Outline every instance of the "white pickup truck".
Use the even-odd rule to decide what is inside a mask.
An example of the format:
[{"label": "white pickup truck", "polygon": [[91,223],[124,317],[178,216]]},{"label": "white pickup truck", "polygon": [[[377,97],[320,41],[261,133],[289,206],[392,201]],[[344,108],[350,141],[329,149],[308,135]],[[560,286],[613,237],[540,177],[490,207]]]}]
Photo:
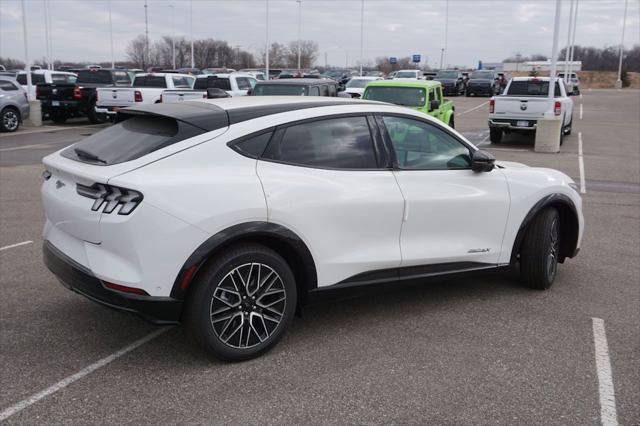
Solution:
[{"label": "white pickup truck", "polygon": [[121,88],[111,87],[97,89],[97,100],[95,109],[97,113],[116,114],[118,110],[129,106],[159,103],[163,92],[168,89],[192,89],[196,77],[187,74],[167,73],[143,73],[136,74],[131,87]]},{"label": "white pickup truck", "polygon": [[517,132],[535,132],[538,120],[543,118],[544,114],[549,111],[553,111],[556,116],[560,116],[562,120],[562,130],[560,143],[562,144],[563,136],[571,133],[572,124],[573,102],[567,92],[564,82],[560,79],[555,78],[555,94],[553,100],[548,99],[549,77],[514,77],[509,82],[502,95],[492,97],[489,102],[489,121],[490,139],[492,143],[500,143],[504,133]]},{"label": "white pickup truck", "polygon": [[197,76],[192,90],[166,90],[162,92],[162,103],[176,103],[182,101],[221,97],[226,95],[231,97],[244,96],[255,86],[257,79],[248,74],[233,73],[231,74],[217,74],[201,75]]}]

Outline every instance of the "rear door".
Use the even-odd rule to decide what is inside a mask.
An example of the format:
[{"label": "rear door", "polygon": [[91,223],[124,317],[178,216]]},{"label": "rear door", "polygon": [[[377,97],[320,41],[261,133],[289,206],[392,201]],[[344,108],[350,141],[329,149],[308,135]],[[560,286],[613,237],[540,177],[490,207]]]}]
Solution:
[{"label": "rear door", "polygon": [[330,117],[301,122],[277,130],[257,166],[257,171],[264,188],[267,204],[269,221],[283,225],[299,235],[310,249],[316,263],[319,286],[332,285],[366,272],[398,267],[401,261],[399,239],[403,207],[403,198],[392,172],[378,166],[369,120],[363,114],[352,116]]},{"label": "rear door", "polygon": [[396,157],[397,166],[394,172],[405,199],[405,205],[401,235],[402,267],[440,264],[493,265],[497,263],[502,247],[502,242],[509,209],[509,197],[506,179],[499,169],[484,173],[473,172],[470,167],[470,148],[444,127],[412,117],[393,115],[383,115],[379,121]]}]

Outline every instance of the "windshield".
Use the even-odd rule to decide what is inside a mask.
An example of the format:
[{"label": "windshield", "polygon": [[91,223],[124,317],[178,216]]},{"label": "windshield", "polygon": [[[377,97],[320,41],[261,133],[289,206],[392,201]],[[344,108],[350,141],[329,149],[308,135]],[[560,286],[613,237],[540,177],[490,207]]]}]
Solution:
[{"label": "windshield", "polygon": [[254,88],[253,95],[258,96],[304,96],[308,95],[307,87],[298,85],[270,84],[257,84]]},{"label": "windshield", "polygon": [[442,71],[444,72],[439,72],[436,74],[436,78],[455,79],[459,78],[458,77],[458,73],[454,71]]},{"label": "windshield", "polygon": [[362,79],[354,78],[350,80],[349,81],[346,85],[347,88],[364,88],[367,84],[368,83],[372,81],[373,80],[367,79]]},{"label": "windshield", "polygon": [[385,87],[371,86],[366,89],[363,99],[381,101],[409,107],[421,107],[425,105],[426,101],[426,93],[425,89],[421,88],[395,87]]},{"label": "windshield", "polygon": [[399,71],[395,76],[395,78],[416,78],[416,72],[410,71]]},{"label": "windshield", "polygon": [[493,72],[487,71],[477,71],[472,73],[471,72],[470,78],[473,79],[493,79]]},{"label": "windshield", "polygon": [[[549,82],[540,80],[525,80],[523,81],[512,81],[506,94],[510,96],[548,96]],[[558,82],[556,82],[554,95],[556,97],[560,97],[560,88]]]}]

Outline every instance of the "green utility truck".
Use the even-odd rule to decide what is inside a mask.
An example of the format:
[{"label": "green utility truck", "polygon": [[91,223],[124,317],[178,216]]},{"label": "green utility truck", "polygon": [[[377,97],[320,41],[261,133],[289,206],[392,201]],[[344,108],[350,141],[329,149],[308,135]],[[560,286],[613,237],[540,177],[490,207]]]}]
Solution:
[{"label": "green utility truck", "polygon": [[362,99],[381,101],[412,108],[434,117],[453,128],[455,127],[454,114],[455,108],[452,102],[443,98],[442,86],[439,81],[419,80],[379,80],[370,82],[366,86]]}]

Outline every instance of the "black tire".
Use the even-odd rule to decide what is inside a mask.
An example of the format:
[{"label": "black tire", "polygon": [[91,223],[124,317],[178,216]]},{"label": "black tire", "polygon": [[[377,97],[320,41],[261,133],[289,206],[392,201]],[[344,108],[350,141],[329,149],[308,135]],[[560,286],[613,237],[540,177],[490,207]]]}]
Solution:
[{"label": "black tire", "polygon": [[466,91],[465,94],[466,97],[470,97],[470,95],[471,97],[470,92]]},{"label": "black tire", "polygon": [[96,102],[95,100],[91,102],[90,102],[88,111],[87,112],[87,116],[89,120],[92,124],[102,124],[107,122],[108,120],[108,115],[103,113],[97,113],[95,110]]},{"label": "black tire", "polygon": [[[243,361],[259,356],[273,347],[284,335],[295,313],[297,298],[297,291],[294,276],[287,262],[273,250],[258,244],[242,244],[231,247],[218,257],[212,260],[200,270],[187,299],[186,324],[190,333],[201,346],[217,358],[226,361]],[[269,275],[273,281],[265,279],[263,287],[257,286],[252,293],[252,284],[258,281],[254,265],[261,265],[257,275],[264,271],[275,272]],[[284,296],[284,301],[273,302]],[[244,279],[250,284],[243,287]],[[243,337],[247,339],[243,348]]]},{"label": "black tire", "polygon": [[0,131],[5,132],[15,132],[19,128],[21,121],[20,112],[16,108],[12,107],[5,107],[0,113]]},{"label": "black tire", "polygon": [[569,125],[566,126],[563,130],[564,130],[564,134],[568,136],[569,134],[570,136],[572,132],[572,128],[573,120],[571,115],[571,119]]},{"label": "black tire", "polygon": [[452,115],[449,121],[449,127],[452,127],[450,128],[455,129],[455,117],[456,116]]},{"label": "black tire", "polygon": [[50,118],[54,123],[61,124],[65,123],[68,118],[68,116],[65,112],[61,111],[52,111],[50,114]]},{"label": "black tire", "polygon": [[560,243],[560,218],[557,209],[550,207],[542,211],[534,218],[527,231],[520,252],[520,273],[521,279],[528,287],[541,290],[548,289],[553,283],[557,273],[557,268]]},{"label": "black tire", "polygon": [[490,140],[492,144],[498,144],[502,141],[503,132],[501,129],[494,127],[490,127]]},{"label": "black tire", "polygon": [[562,146],[564,142],[565,130],[565,126],[563,121],[561,130],[560,135],[559,145]]}]

